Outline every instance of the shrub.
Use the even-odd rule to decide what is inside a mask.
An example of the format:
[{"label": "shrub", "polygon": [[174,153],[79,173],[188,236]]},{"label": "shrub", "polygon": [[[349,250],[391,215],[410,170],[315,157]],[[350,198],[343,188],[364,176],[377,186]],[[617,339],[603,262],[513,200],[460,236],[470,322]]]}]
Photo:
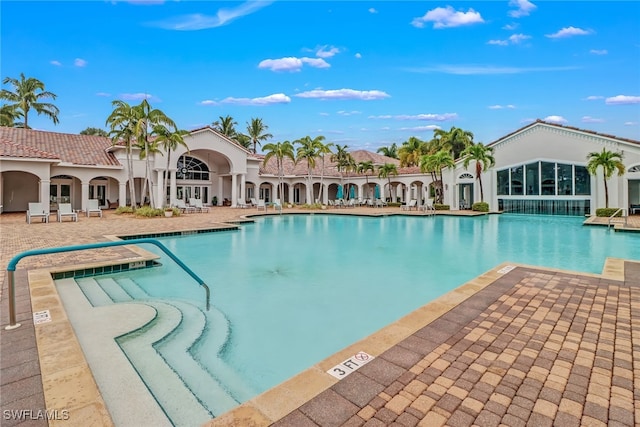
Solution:
[{"label": "shrub", "polygon": [[[600,208],[596,209],[596,216],[599,217],[611,217],[619,208]],[[616,214],[616,218],[622,216],[622,211],[621,211]]]},{"label": "shrub", "polygon": [[437,210],[450,210],[450,205],[442,204],[434,204],[434,209]]},{"label": "shrub", "polygon": [[120,206],[115,210],[115,214],[121,214],[130,213],[134,213],[134,211],[132,207],[130,206]]},{"label": "shrub", "polygon": [[472,211],[487,212],[489,211],[489,206],[487,202],[477,202],[472,205]]},{"label": "shrub", "polygon": [[314,203],[312,204],[304,204],[299,206],[300,208],[305,209],[322,209],[322,206],[324,206],[320,203]]},{"label": "shrub", "polygon": [[156,209],[149,206],[144,206],[135,210],[135,216],[151,217],[160,216],[164,216],[164,210],[162,209]]},{"label": "shrub", "polygon": [[402,204],[403,203],[393,202],[388,202],[387,205],[389,207],[400,207]]}]

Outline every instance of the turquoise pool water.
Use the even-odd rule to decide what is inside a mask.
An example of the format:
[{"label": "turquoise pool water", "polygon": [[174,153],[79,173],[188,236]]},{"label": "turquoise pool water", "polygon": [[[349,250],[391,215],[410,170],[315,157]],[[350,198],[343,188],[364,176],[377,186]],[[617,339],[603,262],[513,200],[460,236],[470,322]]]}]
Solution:
[{"label": "turquoise pool water", "polygon": [[[159,239],[212,287],[211,303],[228,319],[229,334],[215,362],[227,364],[243,384],[242,400],[272,387],[321,360],[497,265],[505,261],[597,273],[601,272],[607,256],[640,260],[640,234],[614,232],[603,227],[582,226],[583,218],[542,216],[494,215],[479,217],[422,217],[396,216],[377,218],[317,215],[289,215],[261,218],[234,231]],[[165,256],[161,267],[126,273],[151,297],[188,300],[204,310],[204,292],[195,282]],[[217,357],[196,345],[191,351],[203,365]],[[145,249],[163,254],[148,244]],[[209,369],[216,376],[213,363]]]}]

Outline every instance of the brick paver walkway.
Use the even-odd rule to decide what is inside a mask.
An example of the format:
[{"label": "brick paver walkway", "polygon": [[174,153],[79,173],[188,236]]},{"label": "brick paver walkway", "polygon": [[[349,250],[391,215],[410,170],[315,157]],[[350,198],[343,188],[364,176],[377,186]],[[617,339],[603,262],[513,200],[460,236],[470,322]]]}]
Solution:
[{"label": "brick paver walkway", "polygon": [[476,295],[403,341],[274,424],[278,427],[331,426],[484,426],[635,426],[640,419],[640,264],[626,263],[626,277],[624,282],[523,268],[513,270]]}]

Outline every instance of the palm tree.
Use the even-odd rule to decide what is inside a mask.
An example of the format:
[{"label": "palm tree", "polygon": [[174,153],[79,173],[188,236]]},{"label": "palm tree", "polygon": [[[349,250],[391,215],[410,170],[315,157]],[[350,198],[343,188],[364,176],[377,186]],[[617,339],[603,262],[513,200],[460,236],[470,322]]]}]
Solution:
[{"label": "palm tree", "polygon": [[313,200],[312,195],[312,183],[311,179],[312,171],[315,166],[316,158],[318,157],[317,144],[312,140],[310,136],[306,136],[294,141],[294,143],[299,145],[296,152],[296,163],[302,159],[306,160],[308,168],[306,191],[306,196],[307,204],[311,204]]},{"label": "palm tree", "polygon": [[229,115],[224,117],[220,116],[219,119],[213,122],[212,125],[214,129],[221,134],[231,139],[235,139],[237,134],[235,127],[238,123]]},{"label": "palm tree", "polygon": [[0,126],[11,127],[24,127],[24,123],[16,121],[24,115],[17,110],[15,106],[7,105],[5,104],[0,107]]},{"label": "palm tree", "polygon": [[277,162],[279,185],[279,196],[284,203],[284,181],[283,179],[284,175],[283,160],[285,157],[295,161],[294,148],[292,144],[288,141],[283,141],[285,142],[269,143],[262,148],[267,151],[262,165],[266,165],[270,158],[275,157]]},{"label": "palm tree", "polygon": [[464,168],[467,169],[470,162],[475,160],[475,170],[476,178],[479,181],[481,197],[481,202],[484,202],[483,193],[482,177],[482,172],[486,172],[491,167],[495,165],[495,159],[493,156],[493,148],[486,146],[480,142],[469,146],[464,150],[462,151],[461,155],[464,159]]},{"label": "palm tree", "polygon": [[251,139],[248,135],[240,133],[237,133],[235,139],[241,146],[249,150],[251,147]]},{"label": "palm tree", "polygon": [[392,145],[388,147],[382,147],[378,148],[376,152],[379,153],[383,154],[385,156],[393,158],[398,159],[398,149],[396,143],[392,143]]},{"label": "palm tree", "polygon": [[473,144],[473,133],[456,127],[453,127],[448,131],[441,129],[436,129],[434,132],[434,141],[432,141],[432,147],[439,151],[443,149],[450,151],[453,158],[455,160],[459,158],[463,150],[468,146]]},{"label": "palm tree", "polygon": [[426,154],[427,150],[427,144],[423,141],[417,138],[412,136],[406,141],[402,145],[398,150],[398,154],[401,162],[401,166],[413,166],[419,164],[420,156]]},{"label": "palm tree", "polygon": [[625,171],[625,167],[622,161],[623,157],[623,153],[614,152],[610,151],[603,147],[602,152],[592,152],[587,155],[588,162],[587,167],[588,172],[592,175],[596,175],[599,167],[602,167],[605,192],[605,208],[608,208],[609,202],[607,180],[612,177],[616,170],[617,170],[619,176],[623,175]]},{"label": "palm tree", "polygon": [[79,135],[92,135],[108,137],[108,133],[104,130],[99,128],[91,127],[87,127],[87,128],[81,131]]},{"label": "palm tree", "polygon": [[44,83],[34,78],[26,78],[22,72],[19,80],[14,78],[7,77],[3,80],[3,84],[10,84],[15,89],[11,91],[3,88],[0,92],[0,98],[13,103],[8,105],[16,110],[24,119],[24,123],[23,127],[29,129],[28,120],[29,111],[32,109],[36,111],[38,115],[43,114],[48,117],[56,124],[59,122],[58,117],[59,109],[51,103],[41,102],[41,100],[49,98],[55,100],[57,96],[53,93],[46,91]]},{"label": "palm tree", "polygon": [[391,176],[397,176],[398,174],[397,168],[395,164],[390,163],[386,163],[383,165],[378,167],[378,177],[383,179],[387,177],[388,181],[389,195],[390,201],[393,201],[391,186]]},{"label": "palm tree", "polygon": [[316,146],[316,151],[318,155],[321,159],[321,172],[320,187],[318,197],[319,204],[322,200],[323,185],[325,166],[325,155],[333,153],[331,148],[333,147],[333,143],[323,143],[324,136],[319,136],[314,139]]},{"label": "palm tree", "polygon": [[251,122],[247,122],[247,133],[253,145],[253,152],[257,154],[257,146],[260,142],[268,139],[274,136],[266,132],[268,130],[268,126],[264,124],[260,118],[252,118]]},{"label": "palm tree", "polygon": [[136,207],[136,198],[134,180],[134,175],[132,151],[136,136],[135,128],[138,114],[135,109],[126,102],[119,100],[112,101],[113,111],[107,119],[106,123],[110,128],[109,135],[114,145],[123,142],[125,146],[126,151],[128,178],[129,184],[130,202],[132,207]]},{"label": "palm tree", "polygon": [[357,172],[361,174],[365,174],[366,182],[368,186],[368,176],[367,172],[373,172],[375,169],[372,161],[366,160],[368,161],[363,161],[358,163],[357,168]]},{"label": "palm tree", "polygon": [[432,173],[432,177],[437,178],[433,182],[437,182],[436,203],[444,203],[444,192],[442,168],[453,168],[455,164],[452,155],[445,148],[433,154],[429,154],[422,157],[420,162],[421,164],[421,169]]},{"label": "palm tree", "polygon": [[155,141],[162,149],[166,153],[167,159],[165,170],[163,185],[163,197],[166,197],[169,179],[169,175],[171,152],[176,150],[179,146],[183,146],[188,149],[187,145],[184,140],[184,135],[188,134],[188,131],[175,128],[170,129],[161,124],[159,124],[154,126],[153,132],[156,137]]},{"label": "palm tree", "polygon": [[330,157],[331,161],[336,163],[336,167],[339,173],[341,178],[340,185],[343,186],[343,172],[349,162],[348,158],[351,154],[347,151],[348,147],[347,145],[342,145],[336,144],[336,149],[335,153]]}]

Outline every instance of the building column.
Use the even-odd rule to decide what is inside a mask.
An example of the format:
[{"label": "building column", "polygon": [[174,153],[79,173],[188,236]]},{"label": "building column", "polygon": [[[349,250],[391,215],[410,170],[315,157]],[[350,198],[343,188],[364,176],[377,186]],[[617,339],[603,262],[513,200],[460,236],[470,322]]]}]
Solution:
[{"label": "building column", "polygon": [[171,204],[166,202],[166,196],[163,192],[164,188],[164,170],[157,170],[157,181],[153,184],[156,188],[155,187],[156,201],[156,208],[160,208]]},{"label": "building column", "polygon": [[245,201],[246,203],[246,174],[240,174],[240,197],[244,203]]},{"label": "building column", "polygon": [[86,212],[89,196],[89,182],[83,181],[81,183],[81,210]]},{"label": "building column", "polygon": [[40,202],[42,203],[43,207],[48,214],[50,211],[50,185],[51,181],[49,180],[41,180],[40,183]]},{"label": "building column", "polygon": [[238,190],[237,185],[238,187],[237,180],[237,175],[239,174],[234,173],[232,175],[231,173],[232,181],[232,186],[231,203],[231,207],[237,207]]},{"label": "building column", "polygon": [[126,181],[124,182],[119,181],[119,206],[126,206]]},{"label": "building column", "polygon": [[218,206],[222,206],[223,202],[223,177],[218,175],[217,180],[217,190]]},{"label": "building column", "polygon": [[288,184],[288,192],[287,190],[288,196],[288,203],[294,204],[294,184],[290,184],[289,186]]},{"label": "building column", "polygon": [[328,203],[328,187],[329,187],[328,183],[323,183],[323,187],[322,192],[323,195],[322,200],[322,204],[327,205]]},{"label": "building column", "polygon": [[170,173],[170,203],[174,203],[174,202],[177,198],[177,185],[176,181],[177,177],[177,171],[175,170],[171,170]]}]

